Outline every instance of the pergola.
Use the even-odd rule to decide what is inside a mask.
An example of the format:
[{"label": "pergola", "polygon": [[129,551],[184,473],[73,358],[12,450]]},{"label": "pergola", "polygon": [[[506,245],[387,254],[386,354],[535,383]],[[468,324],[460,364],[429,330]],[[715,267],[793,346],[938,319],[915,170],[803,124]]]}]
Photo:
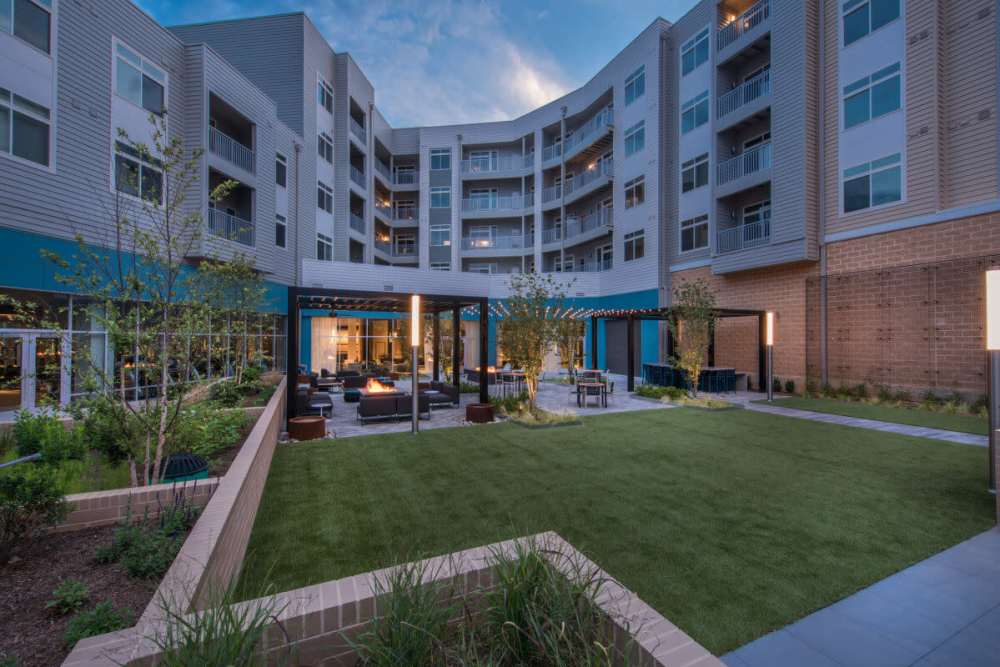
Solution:
[{"label": "pergola", "polygon": [[[369,313],[392,313],[409,314],[411,293],[357,291],[310,287],[288,287],[288,304],[289,310],[287,344],[288,362],[291,368],[297,367],[300,349],[300,317],[302,310],[321,310],[362,314]],[[450,313],[453,322],[452,351],[452,382],[456,387],[461,384],[460,367],[460,326],[462,309],[478,310],[479,322],[479,369],[486,369],[488,365],[488,329],[485,324],[488,319],[488,298],[450,295],[421,294],[421,315],[432,315],[433,380],[440,381],[440,317],[442,313]],[[489,402],[488,383],[488,372],[479,372],[479,402],[484,403]],[[296,382],[288,382],[288,395],[287,408],[289,416],[294,416]]]},{"label": "pergola", "polygon": [[[676,318],[676,309],[669,307],[642,309],[625,309],[591,310],[583,312],[583,317],[589,316],[591,324],[591,357],[595,365],[598,354],[597,332],[598,328],[598,320],[625,320],[627,324],[627,379],[628,391],[634,391],[635,364],[634,335],[635,320],[647,320],[670,321]],[[719,319],[741,317],[756,317],[758,321],[758,339],[759,343],[758,366],[759,389],[765,391],[766,361],[766,311],[723,308],[717,310]],[[714,335],[708,351],[708,366],[714,366]],[[672,332],[668,333],[667,352],[668,356],[672,352],[674,343]]]}]

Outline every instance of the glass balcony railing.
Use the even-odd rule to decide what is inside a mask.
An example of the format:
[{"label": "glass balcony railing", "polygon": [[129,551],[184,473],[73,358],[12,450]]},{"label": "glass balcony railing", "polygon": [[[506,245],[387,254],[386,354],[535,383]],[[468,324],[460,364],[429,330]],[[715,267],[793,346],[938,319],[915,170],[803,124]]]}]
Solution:
[{"label": "glass balcony railing", "polygon": [[525,195],[496,196],[464,198],[462,201],[462,210],[466,212],[473,212],[497,210],[521,211],[521,210],[532,207],[534,198],[532,192]]},{"label": "glass balcony railing", "polygon": [[[488,174],[512,171],[520,171],[526,167],[530,168],[533,164],[533,153],[532,156],[506,155],[502,156],[497,155],[478,157],[462,160],[460,166],[462,174]],[[531,157],[531,162],[526,164],[527,157]]]},{"label": "glass balcony railing", "polygon": [[415,170],[401,170],[397,169],[395,175],[394,183],[398,185],[412,185],[417,183],[417,174]]},{"label": "glass balcony railing", "polygon": [[352,165],[350,168],[350,174],[351,180],[364,189],[366,187],[365,178],[364,172],[357,168]]},{"label": "glass balcony railing", "polygon": [[513,250],[529,248],[533,247],[533,234],[509,234],[484,237],[462,237],[462,248],[465,250]]},{"label": "glass balcony railing", "polygon": [[363,144],[366,143],[366,132],[364,126],[358,121],[354,117],[350,117],[350,125],[351,131]]},{"label": "glass balcony railing", "polygon": [[384,164],[381,160],[375,159],[375,166],[376,172],[380,174],[384,179],[388,183],[392,183],[391,172],[388,166]]},{"label": "glass balcony railing", "polygon": [[359,233],[364,234],[366,229],[365,221],[364,218],[352,212],[350,215],[350,227]]},{"label": "glass balcony railing", "polygon": [[609,177],[613,174],[613,159],[603,159],[591,169],[587,169],[580,173],[575,175],[573,179],[567,179],[565,183],[565,189],[564,196],[567,196],[598,180]]}]

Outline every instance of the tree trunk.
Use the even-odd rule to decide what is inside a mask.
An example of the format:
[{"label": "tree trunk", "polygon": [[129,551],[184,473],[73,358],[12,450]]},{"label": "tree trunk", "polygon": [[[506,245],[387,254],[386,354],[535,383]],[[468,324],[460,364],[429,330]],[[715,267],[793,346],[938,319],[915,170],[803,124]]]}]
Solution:
[{"label": "tree trunk", "polygon": [[128,470],[129,468],[130,482],[131,486],[134,488],[139,486],[138,473],[135,459],[133,457],[129,456],[127,460]]},{"label": "tree trunk", "polygon": [[160,466],[165,452],[168,409],[167,393],[169,382],[167,347],[167,336],[165,332],[162,337],[161,350],[161,367],[160,388],[157,403],[159,422],[157,432],[156,457],[153,463],[153,483],[160,483]]}]

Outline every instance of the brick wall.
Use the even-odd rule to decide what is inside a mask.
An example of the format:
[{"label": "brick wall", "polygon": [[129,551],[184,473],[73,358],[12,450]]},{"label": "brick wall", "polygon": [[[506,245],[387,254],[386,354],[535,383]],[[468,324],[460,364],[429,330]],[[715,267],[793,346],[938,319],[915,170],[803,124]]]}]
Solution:
[{"label": "brick wall", "polygon": [[195,507],[205,507],[219,483],[218,477],[171,484],[163,484],[137,488],[129,488],[95,492],[72,494],[65,497],[71,509],[66,519],[52,531],[61,532],[120,523],[130,515],[137,520],[146,516],[153,517],[158,515],[160,508],[172,505],[176,496],[181,495]]}]

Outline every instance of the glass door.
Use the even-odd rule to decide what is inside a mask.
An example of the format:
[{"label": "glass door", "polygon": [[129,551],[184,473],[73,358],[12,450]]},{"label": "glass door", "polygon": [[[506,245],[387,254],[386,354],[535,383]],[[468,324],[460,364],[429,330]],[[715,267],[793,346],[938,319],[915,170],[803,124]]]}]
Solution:
[{"label": "glass door", "polygon": [[56,406],[60,404],[62,381],[62,342],[60,338],[39,336],[35,340],[34,401],[35,407],[50,406]]},{"label": "glass door", "polygon": [[23,399],[23,364],[24,342],[22,336],[0,336],[0,412],[17,410],[21,408]]},{"label": "glass door", "polygon": [[60,405],[69,400],[69,365],[67,355],[63,354],[63,336],[49,332],[44,332],[8,330],[0,332],[0,412]]}]

